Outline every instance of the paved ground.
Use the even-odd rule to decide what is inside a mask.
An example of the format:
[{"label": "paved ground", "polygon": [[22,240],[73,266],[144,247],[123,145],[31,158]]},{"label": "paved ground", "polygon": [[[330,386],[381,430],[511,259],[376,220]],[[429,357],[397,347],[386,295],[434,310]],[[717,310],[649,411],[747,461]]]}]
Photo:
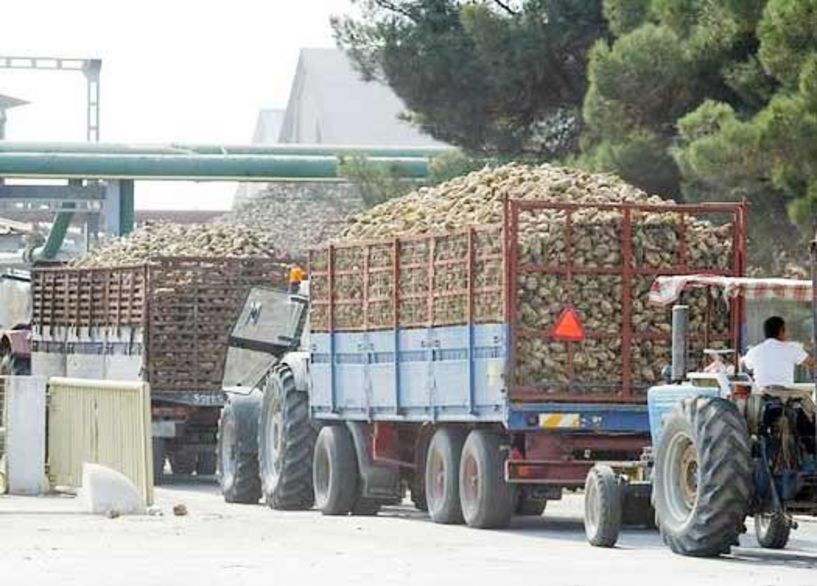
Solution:
[{"label": "paved ground", "polygon": [[[647,584],[697,586],[712,584],[810,586],[817,584],[817,522],[804,521],[786,552],[775,553],[758,549],[752,537],[742,538],[744,547],[734,550],[734,556],[713,560],[695,560],[672,555],[660,543],[656,532],[626,531],[616,549],[608,550],[593,549],[585,543],[580,515],[581,501],[576,495],[550,505],[544,518],[517,519],[511,529],[503,531],[476,531],[464,527],[435,525],[409,507],[392,508],[375,518],[325,518],[314,512],[292,513],[274,512],[263,506],[225,505],[212,484],[188,483],[158,489],[158,505],[166,512],[164,517],[94,517],[76,513],[76,501],[70,498],[0,497],[0,582],[16,586],[102,586],[117,585],[230,586],[251,585],[277,586],[398,584],[431,585],[525,584],[574,586]],[[173,517],[169,510],[177,503],[184,503],[190,512],[186,517]]]}]

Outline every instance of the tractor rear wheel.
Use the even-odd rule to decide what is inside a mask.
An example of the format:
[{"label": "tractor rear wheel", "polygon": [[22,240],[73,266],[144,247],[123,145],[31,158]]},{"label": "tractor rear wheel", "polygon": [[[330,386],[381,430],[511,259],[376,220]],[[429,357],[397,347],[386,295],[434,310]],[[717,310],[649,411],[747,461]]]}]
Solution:
[{"label": "tractor rear wheel", "polygon": [[308,397],[306,393],[296,389],[294,375],[288,366],[281,364],[274,367],[268,376],[262,401],[258,429],[259,468],[263,493],[270,508],[281,510],[305,510],[311,508],[314,502],[312,467],[316,433],[309,418]]},{"label": "tractor rear wheel", "polygon": [[660,529],[665,542],[674,553],[688,556],[711,557],[726,553],[737,540],[748,512],[753,489],[750,439],[746,424],[733,403],[720,398],[696,397],[682,400],[666,421],[656,453],[653,496]]},{"label": "tractor rear wheel", "polygon": [[784,514],[778,513],[773,513],[769,514],[758,514],[754,518],[756,536],[759,543],[762,547],[769,549],[782,549],[786,547],[790,536],[791,526],[789,521]]}]

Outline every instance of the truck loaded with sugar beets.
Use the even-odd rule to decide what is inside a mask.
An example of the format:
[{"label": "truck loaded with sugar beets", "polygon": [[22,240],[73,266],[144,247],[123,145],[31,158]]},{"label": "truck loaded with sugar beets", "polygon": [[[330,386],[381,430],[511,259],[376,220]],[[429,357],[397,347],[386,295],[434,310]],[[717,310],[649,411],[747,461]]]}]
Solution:
[{"label": "truck loaded with sugar beets", "polygon": [[130,266],[35,268],[32,272],[31,370],[34,375],[116,380],[142,380],[150,383],[155,482],[161,481],[166,460],[174,474],[214,475],[216,468],[216,442],[218,417],[225,398],[220,388],[228,335],[248,291],[255,285],[286,286],[287,261],[266,257],[176,257],[158,257]]},{"label": "truck loaded with sugar beets", "polygon": [[[662,367],[670,361],[671,311],[647,303],[654,276],[691,273],[737,277],[744,273],[746,210],[743,204],[680,205],[654,202],[576,203],[504,198],[498,223],[425,234],[330,243],[310,252],[308,296],[253,289],[232,333],[224,380],[229,401],[222,414],[218,441],[223,495],[230,502],[256,502],[262,497],[277,509],[319,508],[325,515],[374,514],[381,506],[401,501],[407,488],[418,508],[427,509],[435,522],[493,528],[506,526],[514,514],[541,514],[548,500],[560,499],[564,489],[579,489],[596,461],[638,461],[651,442],[646,390],[660,380]],[[740,326],[731,312],[704,294],[691,293],[691,350],[701,360],[704,348],[727,346]],[[654,521],[648,492],[633,490],[627,494],[627,523],[650,524]]]}]

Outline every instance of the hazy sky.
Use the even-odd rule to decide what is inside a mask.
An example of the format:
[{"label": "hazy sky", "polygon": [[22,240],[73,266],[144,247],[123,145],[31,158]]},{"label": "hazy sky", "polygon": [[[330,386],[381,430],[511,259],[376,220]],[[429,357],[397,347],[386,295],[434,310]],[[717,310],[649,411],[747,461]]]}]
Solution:
[{"label": "hazy sky", "polygon": [[[259,107],[285,107],[299,48],[333,46],[328,17],[351,10],[350,0],[234,0],[214,2],[190,0],[11,0],[3,3],[0,55],[98,57],[103,60],[101,83],[101,141],[136,142],[200,142],[249,143]],[[79,73],[52,73],[0,70],[0,92],[31,101],[31,105],[9,112],[7,140],[85,141],[85,78]],[[228,208],[236,186],[228,184],[137,183],[137,206],[144,208]]]}]

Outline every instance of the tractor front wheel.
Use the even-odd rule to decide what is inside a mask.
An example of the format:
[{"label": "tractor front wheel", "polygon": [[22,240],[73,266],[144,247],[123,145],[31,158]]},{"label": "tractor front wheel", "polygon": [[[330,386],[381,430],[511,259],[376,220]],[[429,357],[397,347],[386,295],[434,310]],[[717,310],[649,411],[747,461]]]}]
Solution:
[{"label": "tractor front wheel", "polygon": [[773,513],[769,514],[759,514],[754,517],[755,529],[757,540],[762,547],[769,549],[782,549],[786,547],[789,539],[791,528],[791,524],[784,514],[778,513]]},{"label": "tractor front wheel", "polygon": [[659,525],[664,540],[673,552],[686,556],[713,557],[728,552],[738,538],[748,511],[752,494],[752,464],[750,440],[746,424],[733,403],[720,398],[696,397],[683,400],[667,419],[656,453],[653,497]]}]

